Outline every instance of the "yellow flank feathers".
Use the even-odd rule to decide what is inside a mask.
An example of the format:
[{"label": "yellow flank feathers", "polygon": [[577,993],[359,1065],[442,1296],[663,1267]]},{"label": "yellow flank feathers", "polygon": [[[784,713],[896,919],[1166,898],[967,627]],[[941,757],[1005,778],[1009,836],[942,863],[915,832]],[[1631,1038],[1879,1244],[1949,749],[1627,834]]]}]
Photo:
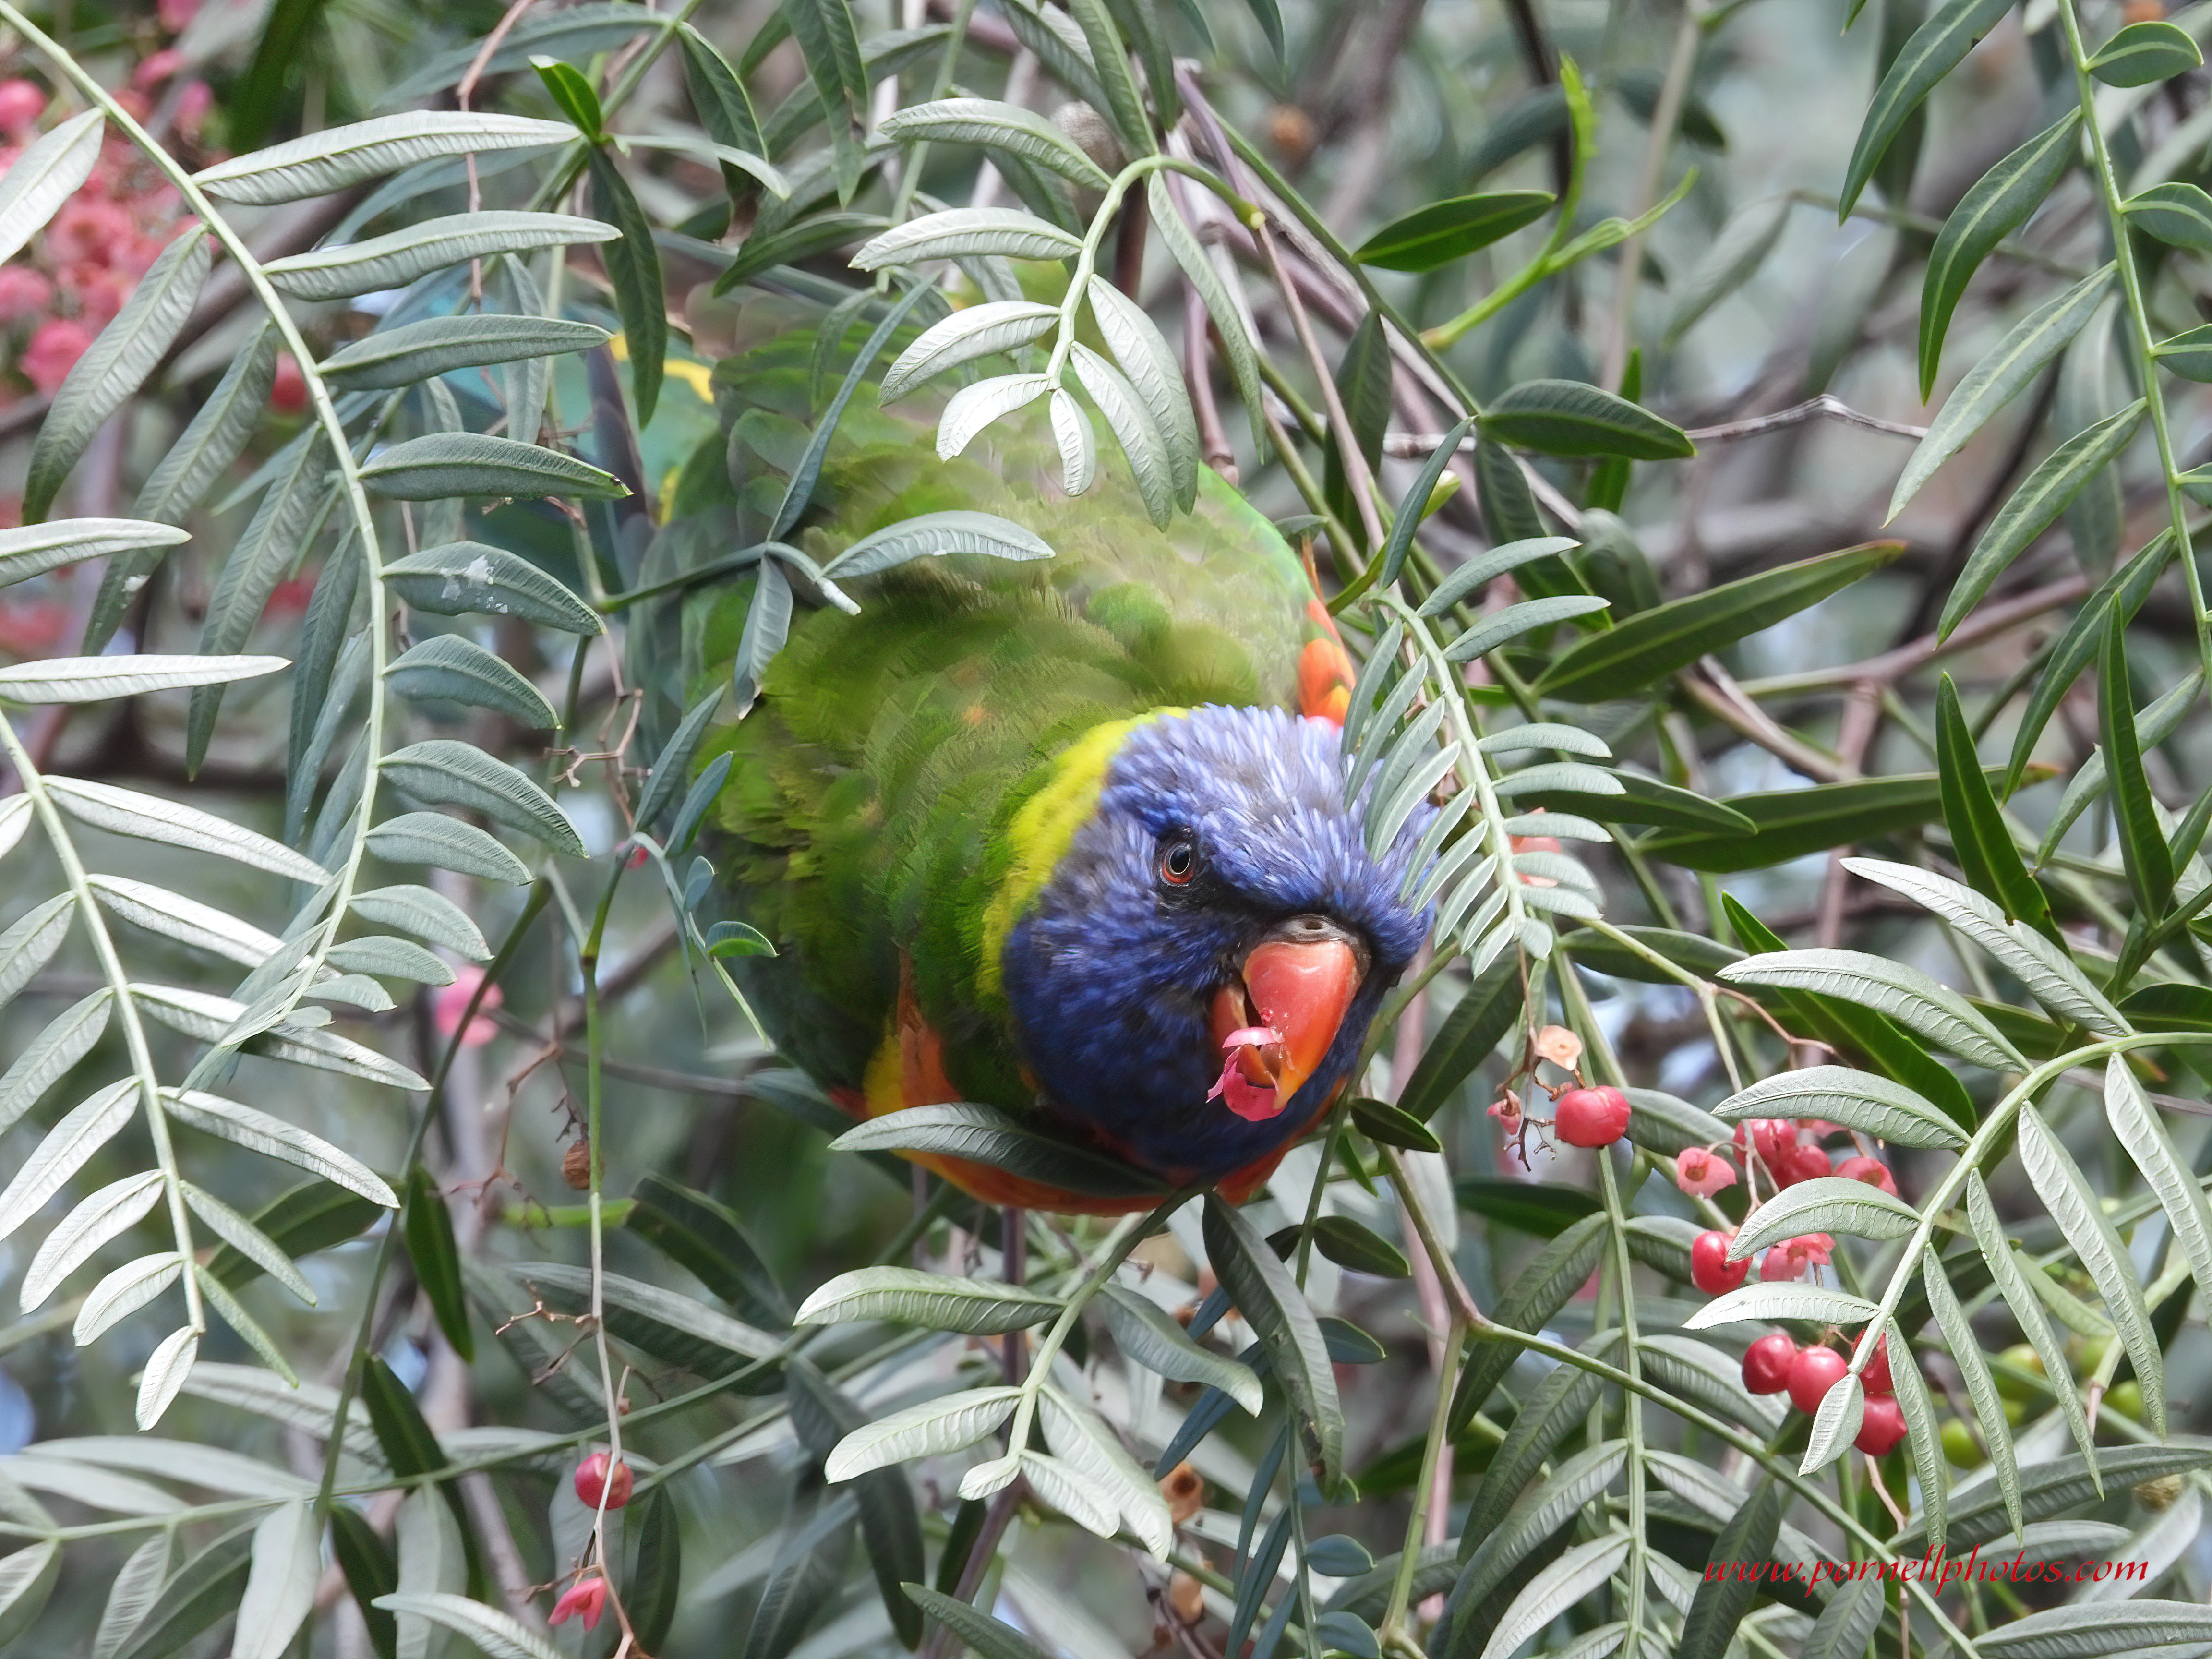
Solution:
[{"label": "yellow flank feathers", "polygon": [[908,1103],[904,1096],[902,1054],[898,1031],[895,1023],[887,1025],[884,1036],[866,1068],[862,1083],[866,1113],[872,1118],[904,1109]]},{"label": "yellow flank feathers", "polygon": [[996,998],[1001,992],[1001,957],[1006,940],[1025,908],[1044,885],[1071,843],[1076,830],[1094,811],[1111,763],[1125,738],[1139,726],[1164,714],[1181,714],[1181,709],[1162,708],[1092,727],[1060,755],[1047,783],[1018,809],[1008,829],[1013,862],[987,906],[982,918],[980,985],[985,995]]}]

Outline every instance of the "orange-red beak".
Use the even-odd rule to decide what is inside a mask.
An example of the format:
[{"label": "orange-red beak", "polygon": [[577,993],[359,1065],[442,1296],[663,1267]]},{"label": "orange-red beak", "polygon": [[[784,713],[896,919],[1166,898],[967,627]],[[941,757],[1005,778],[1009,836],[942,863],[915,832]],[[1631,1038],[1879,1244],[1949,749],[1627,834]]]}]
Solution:
[{"label": "orange-red beak", "polygon": [[[1360,954],[1340,929],[1302,927],[1302,938],[1267,939],[1247,957],[1240,977],[1215,994],[1209,1024],[1214,1042],[1229,1048],[1224,1082],[1231,1109],[1250,1119],[1271,1118],[1286,1108],[1305,1081],[1322,1067],[1362,980]],[[1240,1034],[1259,1041],[1232,1042]]]}]

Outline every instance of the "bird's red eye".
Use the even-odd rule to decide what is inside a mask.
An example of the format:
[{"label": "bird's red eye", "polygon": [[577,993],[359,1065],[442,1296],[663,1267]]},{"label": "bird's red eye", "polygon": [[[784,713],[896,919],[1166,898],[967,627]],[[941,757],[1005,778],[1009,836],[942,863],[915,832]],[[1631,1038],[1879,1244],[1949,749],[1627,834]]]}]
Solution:
[{"label": "bird's red eye", "polygon": [[1159,870],[1162,879],[1171,884],[1179,885],[1187,884],[1193,878],[1196,863],[1194,848],[1188,842],[1178,841],[1165,848],[1160,860]]}]

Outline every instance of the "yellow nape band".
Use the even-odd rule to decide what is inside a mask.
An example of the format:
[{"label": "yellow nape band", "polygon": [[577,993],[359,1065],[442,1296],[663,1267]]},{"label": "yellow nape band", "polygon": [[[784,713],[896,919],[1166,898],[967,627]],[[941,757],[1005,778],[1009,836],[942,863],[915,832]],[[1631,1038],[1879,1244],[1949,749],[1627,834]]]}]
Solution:
[{"label": "yellow nape band", "polygon": [[1133,730],[1158,718],[1185,711],[1160,708],[1131,718],[1103,723],[1085,732],[1059,756],[1045,784],[1018,809],[1007,830],[1013,862],[986,908],[982,920],[979,980],[984,994],[995,998],[1001,993],[1001,955],[1007,938],[1022,913],[1048,882],[1080,826],[1094,811],[1109,769],[1123,741]]}]

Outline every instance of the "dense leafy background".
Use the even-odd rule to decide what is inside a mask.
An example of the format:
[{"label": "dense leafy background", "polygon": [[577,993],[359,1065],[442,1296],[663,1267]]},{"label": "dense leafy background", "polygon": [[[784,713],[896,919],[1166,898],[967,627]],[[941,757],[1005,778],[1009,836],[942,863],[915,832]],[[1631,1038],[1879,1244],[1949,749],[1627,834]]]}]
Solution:
[{"label": "dense leafy background", "polygon": [[[164,0],[159,9],[0,7],[4,478],[23,527],[0,531],[5,899],[0,938],[0,1649],[31,1654],[712,1654],[1267,1655],[2098,1653],[2207,1650],[2204,1170],[2208,617],[2195,558],[2212,368],[2207,8],[2084,0],[1607,4],[977,3],[496,6]],[[763,1047],[721,975],[744,930],[698,925],[696,726],[660,680],[640,575],[738,553],[710,538],[732,290],[753,279],[842,307],[814,409],[899,360],[985,410],[1006,373],[1051,376],[1071,472],[1128,466],[1164,521],[1209,459],[1315,553],[1364,672],[1349,728],[1377,818],[1463,796],[1437,881],[1444,926],[1351,1106],[1243,1212],[1188,1194],[1158,1229],[988,1212],[885,1154],[956,1133],[1032,1171],[1065,1158],[969,1110],[910,1115],[860,1136]],[[1896,1561],[1936,1547],[2149,1565],[2129,1583],[1765,1589],[1699,1583],[1708,1560]],[[1886,1331],[1907,1440],[1862,1456],[1855,1377],[1811,1417],[1739,1386],[1744,1346],[1773,1328],[1868,1359]],[[1832,1235],[1833,1261],[1712,1300],[1690,1283],[1691,1240],[1748,1222],[1747,1243]],[[1584,1078],[1632,1091],[1627,1141],[1597,1154],[1510,1133],[1510,1099],[1540,1123],[1575,1047]],[[754,547],[753,671],[781,642],[780,604],[830,592],[778,514]],[[897,532],[875,557],[1023,549],[968,520]],[[569,1476],[614,1442],[637,1476],[629,1504],[596,1515]],[[597,1577],[621,1599],[590,1634],[547,1614]],[[1773,1192],[1815,1139],[1863,1163]],[[1757,1217],[1729,1120],[1763,1120]],[[1684,1190],[1701,1146],[1744,1177],[1702,1198]]]}]

